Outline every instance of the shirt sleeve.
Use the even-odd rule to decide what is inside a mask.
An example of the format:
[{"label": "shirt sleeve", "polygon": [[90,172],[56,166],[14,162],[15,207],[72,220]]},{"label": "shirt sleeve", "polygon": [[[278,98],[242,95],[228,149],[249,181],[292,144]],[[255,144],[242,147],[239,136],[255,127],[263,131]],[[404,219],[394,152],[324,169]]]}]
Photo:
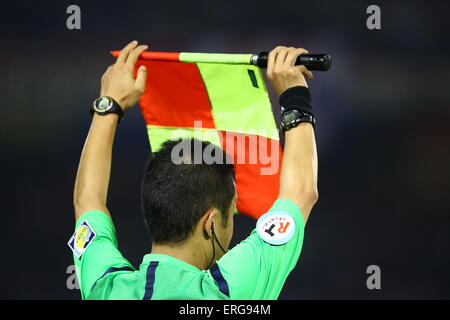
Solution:
[{"label": "shirt sleeve", "polygon": [[[258,233],[255,228],[248,237],[223,256],[217,263],[221,273],[228,286],[229,294],[230,299],[277,299],[289,273],[293,270],[297,262],[302,248],[304,233],[304,219],[298,206],[292,201],[285,199],[278,199],[269,211],[258,220],[257,227],[261,223],[269,226],[265,228],[270,232],[285,228],[287,224],[281,219],[285,218],[295,222],[294,231],[290,236],[291,238],[285,243],[277,245],[267,243]],[[274,216],[274,220],[269,218]]]},{"label": "shirt sleeve", "polygon": [[118,244],[114,225],[110,217],[101,211],[94,210],[85,213],[77,219],[75,229],[75,233],[69,242],[71,249],[75,246],[84,250],[81,255],[75,251],[73,255],[77,277],[83,299],[87,299],[97,281],[108,273],[116,271],[133,271],[134,268],[127,259],[124,258],[118,249]]}]

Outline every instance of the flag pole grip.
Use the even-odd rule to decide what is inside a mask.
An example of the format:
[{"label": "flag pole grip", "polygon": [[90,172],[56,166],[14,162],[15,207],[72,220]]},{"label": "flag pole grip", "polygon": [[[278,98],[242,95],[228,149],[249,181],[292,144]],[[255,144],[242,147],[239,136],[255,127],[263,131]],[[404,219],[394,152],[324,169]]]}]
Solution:
[{"label": "flag pole grip", "polygon": [[[295,65],[303,65],[309,69],[307,70],[314,71],[327,71],[330,69],[332,62],[331,56],[328,54],[301,54],[297,59]],[[254,54],[251,58],[250,63],[261,68],[267,68],[268,58],[268,52],[262,52],[258,54]]]}]

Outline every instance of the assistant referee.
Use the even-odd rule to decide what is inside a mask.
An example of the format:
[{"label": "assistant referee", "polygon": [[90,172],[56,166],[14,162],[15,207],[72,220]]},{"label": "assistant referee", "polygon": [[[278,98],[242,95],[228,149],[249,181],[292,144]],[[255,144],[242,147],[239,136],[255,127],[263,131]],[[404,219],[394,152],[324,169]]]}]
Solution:
[{"label": "assistant referee", "polygon": [[[74,189],[75,231],[68,244],[72,248],[82,299],[277,299],[288,275],[296,265],[302,248],[305,224],[312,209],[318,198],[317,183],[317,156],[313,126],[315,121],[305,77],[312,78],[312,74],[303,66],[295,66],[296,58],[307,50],[279,46],[269,53],[267,76],[278,95],[282,107],[281,126],[285,134],[285,144],[281,170],[279,196],[270,210],[259,219],[255,228],[246,239],[228,251],[233,231],[233,220],[236,203],[236,190],[232,165],[225,162],[227,156],[221,148],[199,140],[187,139],[166,142],[159,151],[151,155],[146,166],[142,187],[142,204],[146,226],[149,230],[152,248],[137,269],[124,258],[119,250],[114,224],[106,205],[115,132],[125,110],[135,105],[144,91],[147,75],[145,67],[140,67],[134,79],[133,72],[138,56],[148,48],[133,41],[122,49],[116,62],[108,68],[101,80],[101,93],[91,109],[92,123],[81,156]],[[211,150],[224,161],[211,164],[193,162],[193,152],[183,151],[183,163],[175,164],[171,159],[173,149],[180,145]]]}]

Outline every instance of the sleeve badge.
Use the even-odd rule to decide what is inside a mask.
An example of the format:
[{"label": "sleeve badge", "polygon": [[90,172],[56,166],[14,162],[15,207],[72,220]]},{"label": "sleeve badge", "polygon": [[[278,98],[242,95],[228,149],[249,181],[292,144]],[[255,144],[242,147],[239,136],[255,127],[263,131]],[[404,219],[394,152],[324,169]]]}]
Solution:
[{"label": "sleeve badge", "polygon": [[73,252],[75,256],[79,259],[92,241],[95,238],[96,234],[93,229],[85,219],[84,219],[70,239],[68,243],[69,246]]},{"label": "sleeve badge", "polygon": [[273,245],[282,245],[288,242],[294,236],[296,227],[295,222],[292,216],[282,211],[271,211],[260,217],[257,222],[256,229],[259,236],[266,242]]}]

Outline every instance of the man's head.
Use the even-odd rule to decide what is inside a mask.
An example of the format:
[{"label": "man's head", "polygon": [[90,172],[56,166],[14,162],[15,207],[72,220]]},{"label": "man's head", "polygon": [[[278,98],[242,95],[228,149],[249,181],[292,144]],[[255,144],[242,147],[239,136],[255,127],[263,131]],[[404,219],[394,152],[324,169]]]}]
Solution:
[{"label": "man's head", "polygon": [[[231,240],[233,229],[233,213],[235,209],[236,194],[235,190],[233,166],[227,159],[227,155],[221,148],[209,143],[194,139],[179,139],[165,142],[159,151],[151,155],[146,167],[142,189],[142,203],[145,222],[150,233],[153,245],[165,245],[173,247],[180,246],[191,240],[195,241],[199,251],[209,252],[212,260],[213,250],[211,243],[215,232],[222,246],[227,249]],[[199,154],[211,156],[215,159],[215,163],[206,160],[198,158]],[[215,243],[215,258],[219,259],[222,254]]]}]

